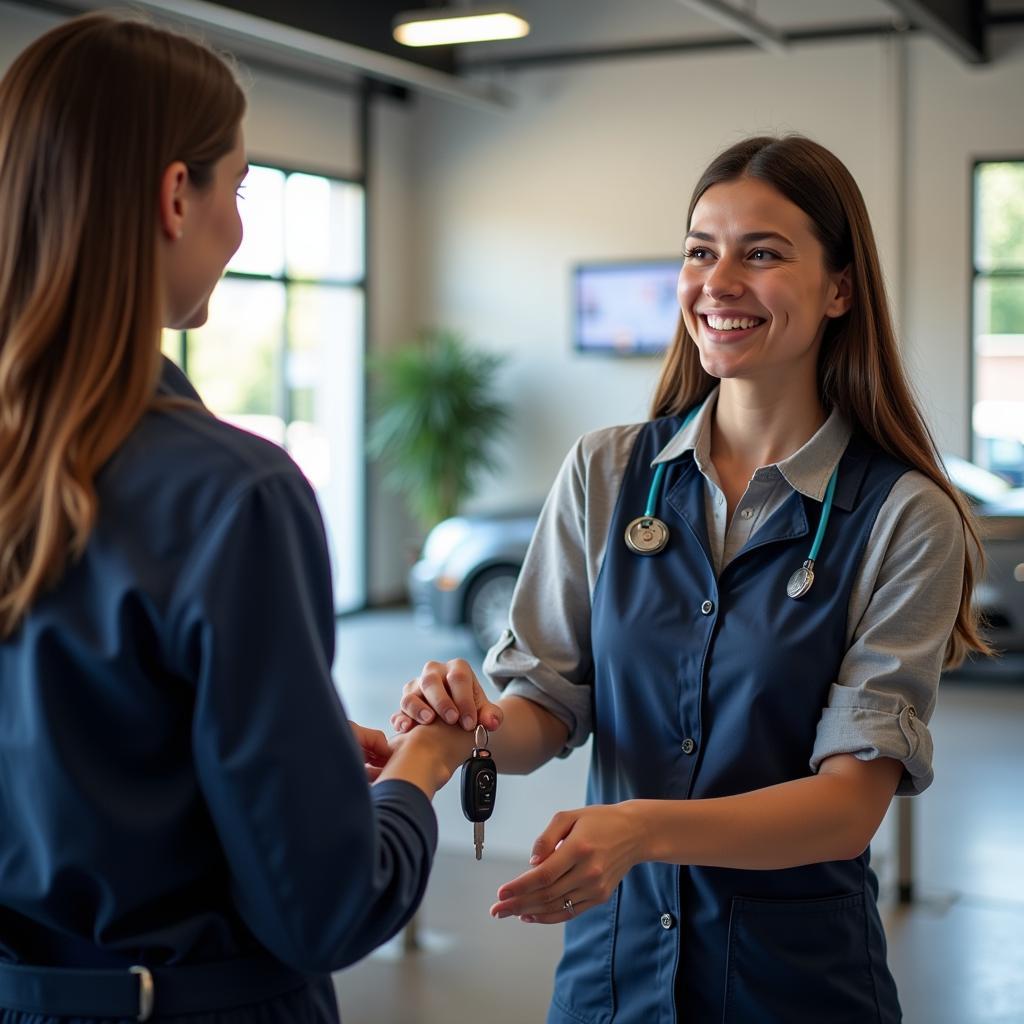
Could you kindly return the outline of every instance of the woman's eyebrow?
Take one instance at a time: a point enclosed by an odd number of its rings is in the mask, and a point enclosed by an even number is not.
[[[750,232],[739,236],[738,241],[745,244],[775,239],[787,245],[792,247],[793,243],[785,236],[778,232],[772,231],[761,231],[757,232]],[[689,231],[687,237],[710,242],[716,241],[715,237],[709,233],[698,231]]]

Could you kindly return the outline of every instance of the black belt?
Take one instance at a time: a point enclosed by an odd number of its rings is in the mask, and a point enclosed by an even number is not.
[[[40,1014],[133,1018],[140,1021],[150,1020],[157,1012],[160,1016],[232,1009],[270,999],[297,990],[308,984],[308,977],[267,958],[252,958],[180,967],[132,967],[121,970],[100,970],[45,967],[0,962],[0,1008]]]

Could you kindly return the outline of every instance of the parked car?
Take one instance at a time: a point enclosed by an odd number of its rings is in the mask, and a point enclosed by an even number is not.
[[[976,586],[975,594],[987,622],[986,632],[997,651],[1024,652],[1024,487],[1013,487],[1003,478],[973,463],[955,456],[944,456],[946,467],[951,480],[968,498],[978,518],[987,561],[987,570],[984,578]]]
[[[508,614],[515,583],[536,523],[537,512],[451,518],[438,525],[428,536],[421,558],[410,572],[410,591],[415,606],[426,619],[445,626],[467,625],[481,651],[488,649],[508,625]],[[977,584],[976,594],[986,618],[988,635],[999,651],[1024,652],[1024,487],[1013,488],[1006,480],[966,460],[948,455],[945,460],[950,479],[967,497],[979,517],[988,566],[985,578]]]
[[[488,650],[507,626],[513,590],[537,521],[538,511],[453,517],[437,525],[428,535],[420,558],[409,573],[409,589],[414,606],[422,619],[444,626],[467,625],[480,651]]]

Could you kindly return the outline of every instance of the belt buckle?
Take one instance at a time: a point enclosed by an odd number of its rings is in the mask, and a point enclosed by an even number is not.
[[[155,988],[152,973],[147,967],[136,965],[129,968],[130,973],[138,977],[139,981],[139,999],[137,1020],[141,1022],[150,1020],[153,1012],[155,997]]]

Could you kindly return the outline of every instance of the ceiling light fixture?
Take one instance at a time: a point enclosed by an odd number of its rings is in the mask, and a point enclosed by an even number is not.
[[[396,16],[393,22],[393,36],[399,43],[415,47],[521,38],[529,33],[530,25],[525,19],[505,8],[485,8],[468,7],[462,8],[429,9],[405,12]]]

